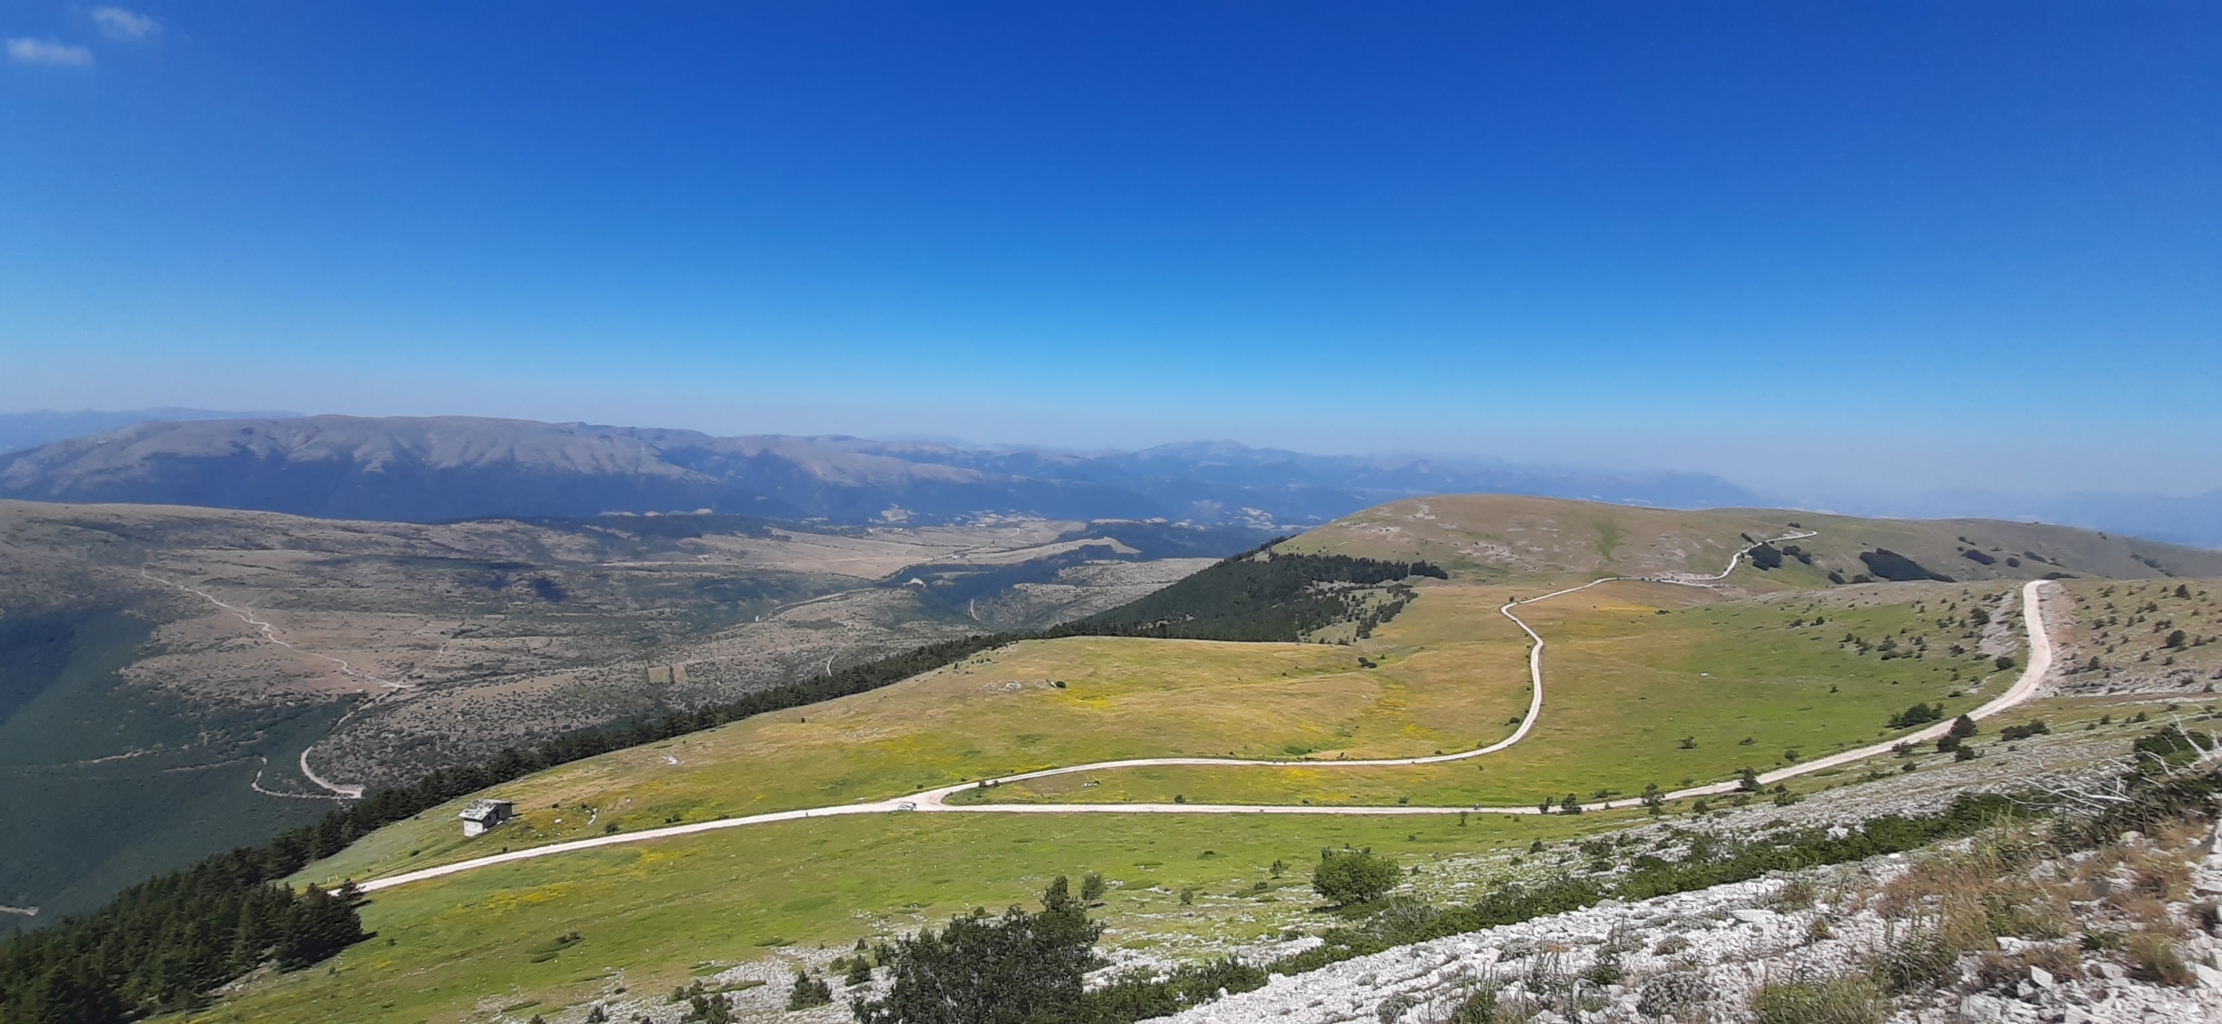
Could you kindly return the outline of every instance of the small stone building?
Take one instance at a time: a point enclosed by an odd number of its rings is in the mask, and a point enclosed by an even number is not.
[[[477,836],[499,825],[514,816],[512,801],[483,799],[473,802],[459,814],[466,837]]]

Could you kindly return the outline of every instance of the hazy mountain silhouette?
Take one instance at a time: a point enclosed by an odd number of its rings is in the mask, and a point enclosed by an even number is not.
[[[1319,456],[1219,442],[1170,445],[1139,451],[1083,454],[1024,448],[971,449],[920,441],[884,442],[845,436],[714,436],[691,431],[461,417],[393,418],[318,416],[143,423],[0,455],[0,497],[47,501],[164,503],[265,510],[334,518],[429,521],[498,516],[576,516],[615,512],[712,511],[842,522],[943,521],[987,513],[1074,518],[1138,518],[1301,525],[1320,522],[1393,498],[1444,492],[1500,492],[1685,507],[1755,504],[1756,496],[1714,476],[1692,473],[1593,473],[1418,456]]]
[[[86,410],[72,411],[41,410],[15,413],[0,413],[0,452],[18,450],[123,427],[146,421],[169,421],[298,417],[299,413],[276,411],[217,411],[187,408],[162,407],[127,410],[105,411]]]

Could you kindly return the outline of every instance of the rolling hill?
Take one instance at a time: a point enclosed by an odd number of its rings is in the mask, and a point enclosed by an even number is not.
[[[1895,552],[1934,574],[1957,580],[2025,579],[2053,574],[2121,578],[2222,577],[2222,553],[2062,526],[1979,519],[1910,520],[1868,519],[1785,510],[1729,509],[1687,511],[1496,495],[1457,495],[1403,500],[1372,508],[1303,534],[1290,545],[1298,550],[1386,559],[1424,559],[1479,580],[1552,580],[1611,574],[1636,576],[1716,570],[1732,551],[1755,539],[1808,530],[1818,535],[1782,544],[1783,560],[1769,574],[1786,584],[1816,585],[1834,571],[1849,583],[1862,575],[1887,578],[1871,564],[1877,551]]]

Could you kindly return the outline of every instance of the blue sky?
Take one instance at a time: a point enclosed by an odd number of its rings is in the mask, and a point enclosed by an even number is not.
[[[2205,490],[2222,484],[2222,6],[2197,3],[1528,4],[1083,3],[943,4],[90,4],[5,0],[0,28],[0,409],[181,405],[388,414],[466,413],[753,431],[932,435],[1093,448],[1210,437],[1318,451],[1423,450],[1605,465],[1698,467],[1767,487]]]

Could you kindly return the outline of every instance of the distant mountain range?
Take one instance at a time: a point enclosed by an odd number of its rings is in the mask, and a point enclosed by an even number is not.
[[[1820,508],[1867,516],[2033,519],[2198,546],[2222,547],[2222,491],[2186,497],[2090,493],[2047,496],[1968,491],[1846,501],[1762,496],[1714,475],[1690,472],[1600,472],[1519,466],[1477,458],[1428,456],[1319,456],[1219,441],[1175,444],[1131,452],[1076,453],[1028,447],[976,447],[925,440],[879,441],[847,436],[715,436],[691,431],[466,417],[386,418],[148,409],[0,414],[0,499],[156,503],[276,511],[321,517],[426,522],[492,517],[562,517],[698,510],[845,523],[953,521],[989,514],[1081,519],[1148,518],[1277,529],[1309,527],[1388,500],[1439,493],[1508,493],[1677,508],[1784,506]]]
[[[1758,504],[1757,496],[1718,477],[1695,473],[1599,473],[1512,466],[1483,460],[1408,456],[1319,456],[1219,442],[1170,445],[1140,451],[1079,454],[1028,448],[975,449],[922,441],[884,442],[845,436],[715,436],[689,431],[462,417],[394,418],[319,416],[153,420],[0,454],[0,498],[71,502],[131,502],[264,510],[330,518],[429,522],[488,517],[708,511],[845,523],[950,521],[985,515],[1030,515],[1070,519],[1150,518],[1269,527],[1305,527],[1396,498],[1450,492],[1510,493],[1686,508]]]
[[[149,421],[180,421],[222,419],[282,418],[299,417],[298,413],[275,411],[219,411],[170,407],[104,411],[85,410],[75,411],[44,410],[16,413],[0,413],[0,452],[24,449]]]

